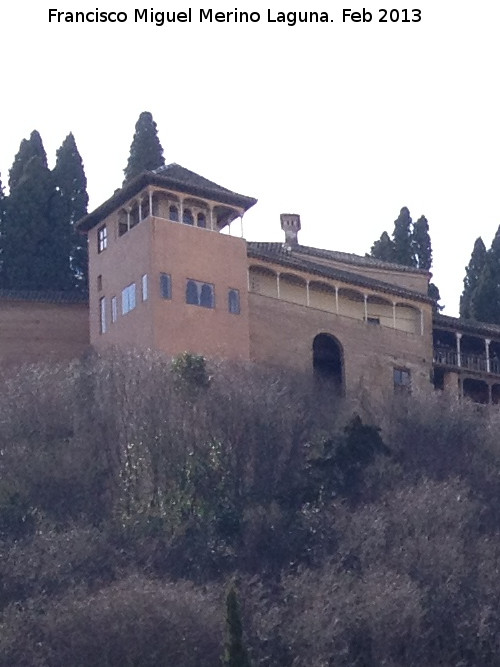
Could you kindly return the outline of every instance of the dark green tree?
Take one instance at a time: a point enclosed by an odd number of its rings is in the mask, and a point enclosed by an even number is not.
[[[500,324],[500,227],[499,227],[494,238],[491,246],[486,255],[485,263],[478,280],[477,285],[472,295],[470,308],[474,319],[484,322],[495,324]]]
[[[414,261],[418,268],[426,270],[430,270],[432,263],[432,249],[428,222],[425,216],[421,216],[413,225],[413,230],[411,239]]]
[[[432,298],[435,302],[434,308],[434,312],[439,312],[443,310],[444,306],[439,304],[441,298],[439,289],[435,283],[430,282],[428,286],[428,296]]]
[[[76,230],[75,225],[87,212],[88,199],[86,178],[81,157],[78,151],[73,134],[69,133],[56,153],[56,164],[53,171],[55,190],[55,194],[51,215],[54,235],[58,242],[57,248],[61,269],[59,284],[60,289],[77,289],[83,291],[87,289],[88,264],[87,237]]]
[[[164,165],[163,149],[159,140],[157,130],[157,126],[150,112],[144,111],[140,115],[135,127],[135,132],[130,149],[130,153],[127,166],[124,170],[125,175],[124,184],[145,170],[153,170]]]
[[[12,190],[7,200],[2,239],[2,283],[4,287],[16,289],[53,289],[57,283],[59,266],[53,260],[53,248],[54,240],[51,227],[51,207],[54,190],[52,176],[43,159],[35,154],[24,167],[23,175]]]
[[[238,601],[236,591],[233,584],[229,590],[226,599],[226,641],[223,662],[224,667],[250,667],[250,661],[243,640],[243,631]]]
[[[408,207],[403,207],[396,221],[395,219],[393,237],[395,262],[407,266],[416,266],[413,246],[412,221]]]
[[[41,137],[37,130],[32,131],[29,139],[23,139],[18,152],[9,173],[9,190],[12,191],[20,181],[23,175],[26,166],[35,155],[39,158],[43,166],[47,167],[47,158]]]
[[[468,319],[473,319],[475,317],[472,306],[475,292],[478,285],[481,274],[485,267],[487,252],[482,238],[478,237],[475,242],[469,263],[466,269],[466,273],[464,279],[464,288],[460,300],[460,317]]]
[[[371,249],[370,255],[378,259],[429,271],[432,265],[432,248],[428,222],[425,216],[421,216],[413,225],[408,207],[402,207],[399,217],[395,220],[392,240],[387,232],[383,232],[379,240],[374,243]],[[439,311],[443,309],[439,304],[440,299],[439,288],[433,283],[429,283],[428,295],[436,301],[435,309]]]
[[[379,259],[383,261],[391,262],[395,262],[395,252],[394,243],[391,239],[386,231],[384,231],[381,236],[379,240],[375,241],[371,248],[370,255],[375,258]]]

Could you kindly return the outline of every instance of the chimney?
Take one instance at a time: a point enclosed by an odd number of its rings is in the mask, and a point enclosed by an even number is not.
[[[293,247],[294,246],[298,245],[298,232],[301,230],[300,215],[296,214],[280,214],[281,227],[285,233],[285,244]]]

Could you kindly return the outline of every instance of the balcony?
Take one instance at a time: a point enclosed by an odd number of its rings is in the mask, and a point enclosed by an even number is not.
[[[496,356],[489,358],[489,364],[485,355],[467,353],[462,351],[460,354],[460,360],[457,350],[435,347],[433,357],[433,361],[435,365],[443,366],[480,373],[488,373],[494,375],[500,375],[500,361]]]

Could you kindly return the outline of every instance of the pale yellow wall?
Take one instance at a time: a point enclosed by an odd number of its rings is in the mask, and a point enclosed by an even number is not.
[[[312,282],[309,288],[309,306],[330,312],[336,312],[336,298],[334,289],[330,288],[322,288],[320,284]]]
[[[296,279],[294,276],[290,276],[286,274],[280,274],[279,279],[280,298],[295,303],[306,305],[307,301],[307,287],[305,281]]]
[[[249,271],[249,278],[250,290],[269,296],[277,297],[278,293],[277,289],[277,275],[268,271],[259,269],[258,267],[250,266]]]

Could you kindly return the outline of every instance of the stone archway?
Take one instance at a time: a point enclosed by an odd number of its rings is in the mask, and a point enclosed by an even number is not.
[[[330,385],[341,396],[344,390],[344,374],[343,353],[341,345],[334,336],[326,333],[321,333],[316,336],[313,341],[313,367],[315,378],[320,382]]]

